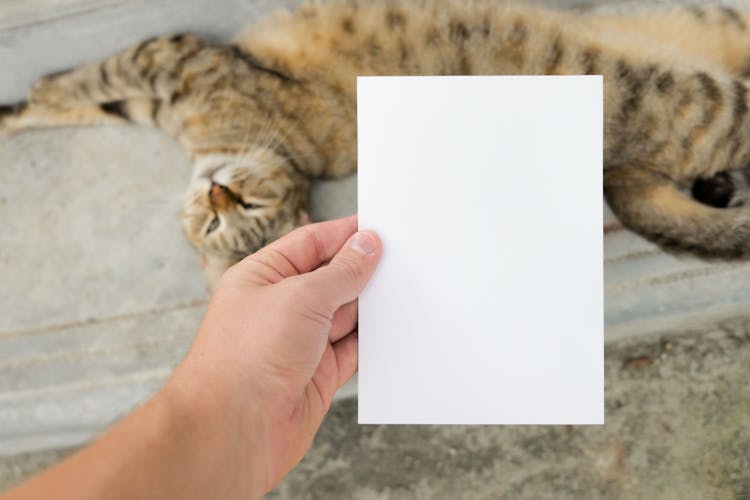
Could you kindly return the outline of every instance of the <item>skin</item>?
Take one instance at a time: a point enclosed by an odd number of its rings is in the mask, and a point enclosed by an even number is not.
[[[357,232],[356,216],[299,228],[229,269],[222,277],[191,350],[161,391],[84,450],[0,497],[4,500],[37,499],[126,499],[171,498],[190,499],[257,498],[274,487],[305,455],[337,391],[357,370],[357,298],[372,275],[382,253],[380,241],[372,232]]]

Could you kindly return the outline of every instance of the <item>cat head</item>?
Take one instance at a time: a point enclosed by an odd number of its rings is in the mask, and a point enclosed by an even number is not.
[[[183,226],[189,239],[199,252],[208,287],[213,289],[221,274],[230,266],[298,226],[308,222],[305,208],[309,180],[294,169],[289,162],[271,149],[257,148],[252,154],[232,155],[206,155],[195,160],[194,174],[185,199],[182,212]]]

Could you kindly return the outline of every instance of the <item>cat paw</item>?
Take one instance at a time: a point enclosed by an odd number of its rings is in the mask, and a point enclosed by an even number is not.
[[[27,109],[27,102],[17,102],[19,103],[8,104],[6,105],[0,104],[0,137],[12,135],[11,134],[18,129],[14,124],[22,113]]]
[[[704,204],[718,208],[724,208],[728,206],[734,191],[731,180],[726,172],[722,172],[709,179],[697,178],[691,189],[691,193],[694,199]]]
[[[737,169],[733,170],[720,172],[710,178],[700,178],[695,180],[692,186],[691,191],[693,198],[702,203],[717,208],[732,208],[740,206],[747,205],[748,197],[748,176],[746,171],[742,169]]]

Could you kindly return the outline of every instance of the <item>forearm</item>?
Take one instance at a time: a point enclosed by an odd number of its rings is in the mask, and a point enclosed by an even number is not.
[[[187,397],[179,382],[170,381],[157,395],[109,430],[94,443],[61,463],[9,492],[1,500],[38,499],[122,499],[175,498],[186,499],[225,498],[257,498],[261,492],[248,462],[255,451],[252,446],[246,447],[234,446],[238,440],[230,435],[231,429],[221,421],[221,415],[195,398]],[[253,442],[243,435],[243,443]]]

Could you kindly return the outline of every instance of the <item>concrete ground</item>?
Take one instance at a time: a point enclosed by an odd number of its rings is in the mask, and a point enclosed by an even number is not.
[[[744,319],[750,299],[749,264],[710,264],[694,259],[675,259],[624,229],[605,213],[606,422],[605,427],[459,427],[357,426],[355,399],[336,403],[309,455],[270,498],[668,498],[750,498],[750,385],[750,318]],[[133,126],[38,131],[0,140],[0,362],[0,491],[67,454],[157,390],[189,345],[207,301],[196,256],[181,234],[178,212],[190,169],[183,152],[162,133]],[[6,69],[0,81],[0,103],[20,99],[35,77],[88,60],[96,59],[153,34],[186,30],[223,38],[279,3],[271,0],[9,0],[0,7],[0,57]],[[356,176],[343,181],[316,184],[312,196],[312,213],[320,220],[356,211]],[[572,0],[546,0],[555,5],[577,4]]]
[[[682,331],[610,343],[605,352],[606,422],[605,426],[476,426],[356,426],[356,400],[340,402],[329,415],[309,455],[269,498],[280,499],[356,499],[361,500],[454,499],[661,499],[665,500],[750,499],[750,318],[733,318],[708,328]]]
[[[750,318],[734,318],[709,327],[612,342],[606,347],[606,424],[602,426],[362,426],[356,424],[356,398],[335,403],[306,458],[267,498],[304,500],[509,499],[581,499],[746,500],[750,495]],[[66,456],[70,450],[16,455],[0,461],[0,490]]]

